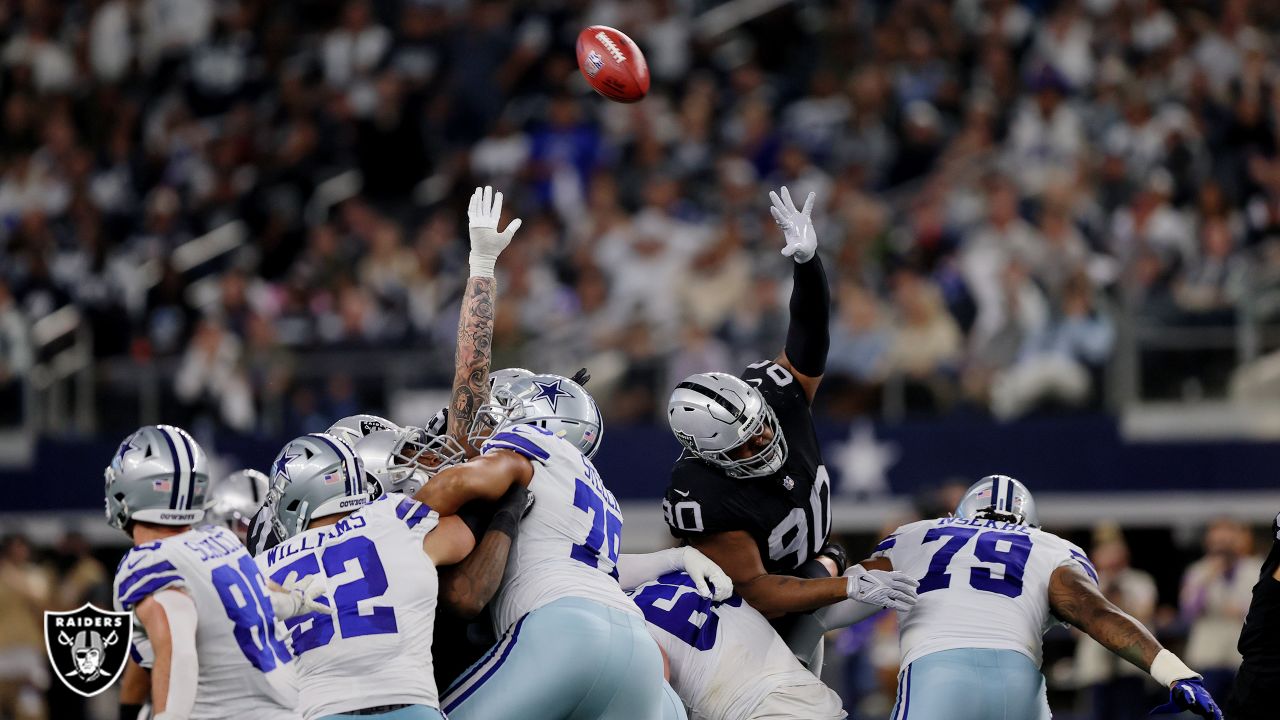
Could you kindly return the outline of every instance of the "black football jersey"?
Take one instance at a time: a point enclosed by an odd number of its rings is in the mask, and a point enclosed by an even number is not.
[[[787,459],[779,471],[767,476],[743,479],[731,478],[719,467],[706,462],[686,450],[676,462],[663,502],[664,515],[674,537],[684,538],[729,531],[747,531],[755,541],[767,572],[788,573],[815,555],[827,541],[831,523],[829,477],[822,463],[810,407],[802,387],[786,369],[770,360],[749,365],[741,378],[758,389],[774,412],[788,447]]]
[[[1273,545],[1263,565],[1259,579],[1253,590],[1252,601],[1237,645],[1246,665],[1273,673],[1280,673],[1280,582],[1273,577],[1280,563],[1280,514],[1273,522],[1272,533]]]

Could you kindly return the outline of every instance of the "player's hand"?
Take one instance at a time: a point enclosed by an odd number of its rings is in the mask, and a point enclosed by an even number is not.
[[[770,196],[772,203],[770,211],[777,224],[783,231],[786,245],[781,252],[785,257],[790,257],[797,263],[805,263],[812,259],[816,252],[817,242],[816,234],[811,219],[811,212],[816,196],[811,192],[807,197],[802,210],[797,210],[793,202],[787,187],[783,185],[780,198],[777,192],[771,191]]]
[[[718,602],[726,600],[733,592],[732,580],[718,565],[704,554],[692,547],[685,547],[683,557],[684,570],[694,582],[696,592],[699,596]]]
[[[1215,701],[1204,687],[1201,678],[1192,678],[1175,681],[1170,688],[1170,701],[1151,710],[1150,715],[1176,714],[1188,711],[1200,717],[1223,720],[1223,716]]]
[[[916,604],[918,581],[904,573],[896,571],[866,570],[860,565],[853,565],[845,571],[844,575],[848,580],[847,596],[852,599],[898,611],[906,611]]]
[[[501,192],[494,193],[491,186],[477,187],[472,196],[468,207],[469,232],[471,247],[469,262],[471,277],[494,277],[494,270],[498,256],[509,244],[522,222],[519,218],[513,219],[504,231],[499,232],[497,228],[502,208],[503,196]]]
[[[508,512],[517,522],[528,515],[535,503],[535,496],[527,487],[514,482],[512,485],[500,500],[499,512]]]
[[[310,575],[299,580],[296,571],[288,574],[282,584],[268,582],[268,595],[277,619],[286,620],[313,612],[332,614],[332,608],[318,601],[318,598],[324,594],[325,584],[319,575]]]

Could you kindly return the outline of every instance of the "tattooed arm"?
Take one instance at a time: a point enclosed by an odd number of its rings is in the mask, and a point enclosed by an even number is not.
[[[471,249],[469,260],[470,272],[460,313],[455,361],[455,374],[451,396],[448,431],[466,449],[468,456],[474,456],[479,450],[471,445],[468,435],[478,409],[488,398],[488,378],[491,360],[493,327],[496,304],[496,282],[494,271],[497,258],[509,243],[521,224],[521,219],[513,219],[501,233],[497,230],[504,195],[487,186],[475,190],[470,201],[468,212]]]
[[[468,433],[478,409],[488,398],[488,379],[491,361],[496,288],[496,278],[472,276],[468,279],[459,321],[455,362],[455,373],[448,417],[448,433],[460,441],[470,457],[479,451],[469,442]]]
[[[512,485],[501,500],[478,546],[458,565],[441,571],[439,592],[443,606],[462,619],[471,619],[477,616],[494,596],[502,580],[510,549],[518,537],[519,522],[533,505],[533,495],[523,485]]]
[[[1075,566],[1061,566],[1052,574],[1048,590],[1050,606],[1055,616],[1083,631],[1110,651],[1143,670],[1149,672],[1156,657],[1163,648],[1147,628],[1108,600],[1086,574]]]
[[[497,591],[502,579],[508,556],[514,537],[495,530],[489,530],[468,557],[456,566],[441,571],[439,592],[443,607],[449,609],[453,615],[468,620],[476,617]]]

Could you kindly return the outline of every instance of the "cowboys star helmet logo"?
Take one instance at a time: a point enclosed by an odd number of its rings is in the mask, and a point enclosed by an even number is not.
[[[133,624],[131,613],[106,611],[87,603],[77,610],[66,612],[45,612],[45,643],[48,656],[55,673],[69,689],[85,697],[97,695],[111,686],[123,671],[132,639]]]
[[[557,380],[547,383],[535,380],[533,381],[536,391],[532,399],[534,401],[541,400],[545,400],[550,404],[552,412],[557,412],[558,400],[563,397],[572,398],[573,394],[565,390],[561,386],[561,381]]]

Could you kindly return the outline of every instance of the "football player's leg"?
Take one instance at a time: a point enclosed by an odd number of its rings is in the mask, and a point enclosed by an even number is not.
[[[982,650],[950,650],[927,655],[913,662],[899,673],[896,701],[890,720],[988,720],[992,717],[1005,717],[1002,713],[992,714],[991,701],[981,690],[984,686],[984,673],[994,673],[999,671],[982,667],[986,663]]]
[[[1027,720],[1050,720],[1051,714],[1047,700],[1047,693],[1044,675],[1027,656],[1015,651],[1005,650],[992,652],[998,653],[999,671],[998,676],[987,679],[989,693],[998,695],[1003,692],[1006,717],[1027,718]]]
[[[598,679],[569,720],[665,720],[667,699],[664,689],[663,664],[661,652],[640,617],[623,611],[610,608],[602,608],[607,614],[609,625],[606,660]]]
[[[668,683],[664,681],[663,686],[664,699],[662,720],[688,720],[686,710],[682,701],[672,686]]]
[[[520,718],[524,720],[561,720],[570,716],[594,684],[606,662],[608,652],[609,622],[597,615],[566,604],[567,600],[554,602],[527,615],[511,627],[493,648],[455,681],[442,697],[442,711],[451,720],[491,720],[495,718]]]

